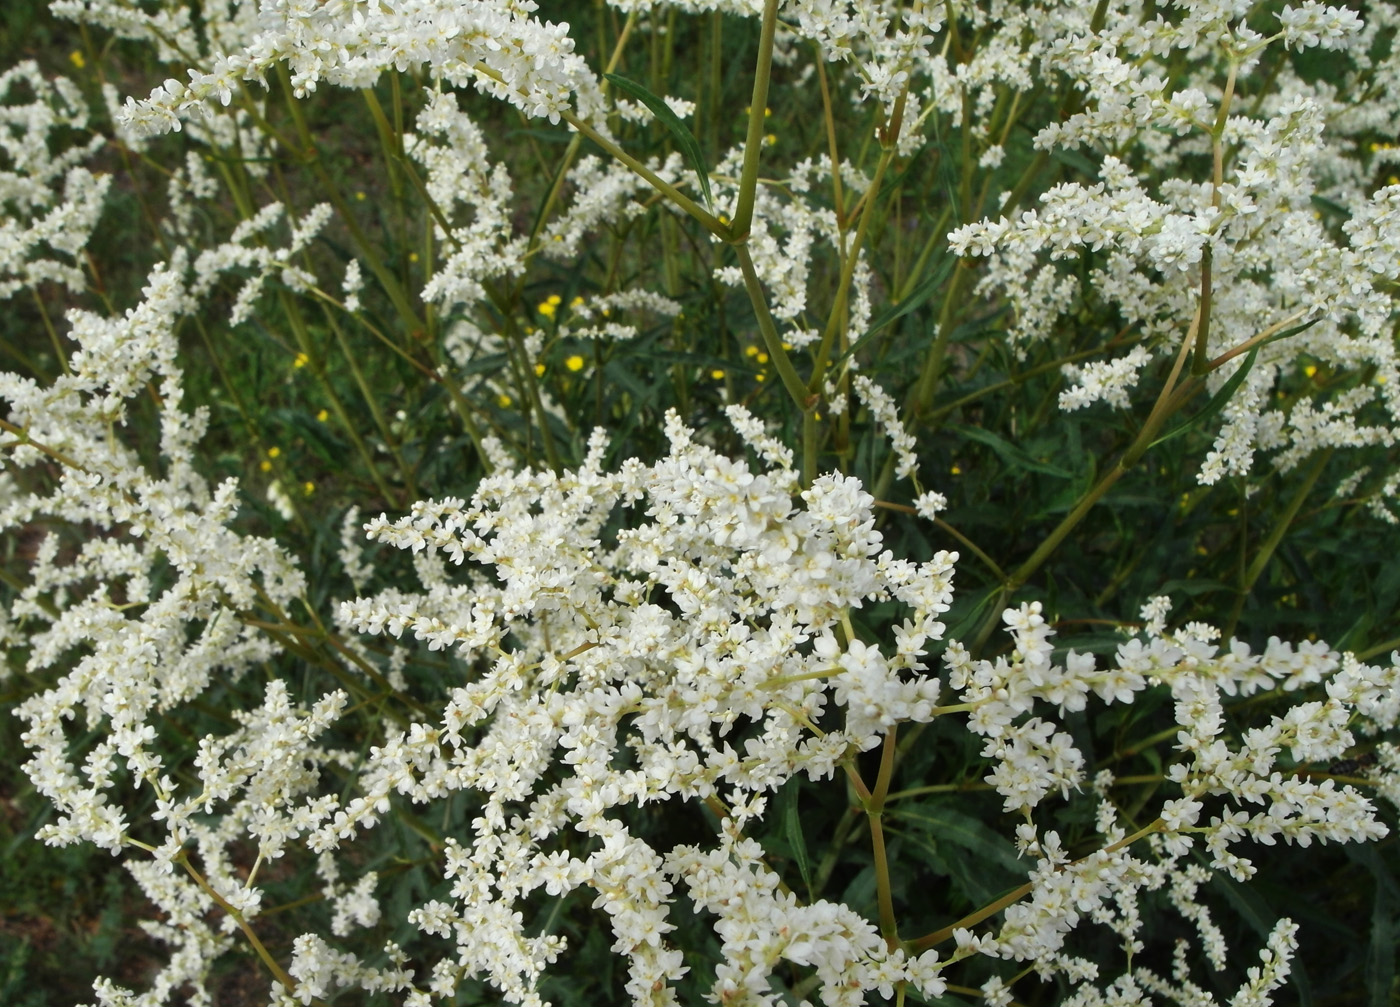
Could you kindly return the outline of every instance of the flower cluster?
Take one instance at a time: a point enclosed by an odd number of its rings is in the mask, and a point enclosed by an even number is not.
[[[1100,400],[1124,409],[1147,364],[1189,350],[1211,366],[1208,389],[1216,392],[1233,375],[1243,348],[1256,347],[1257,358],[1224,411],[1225,422],[1198,473],[1202,484],[1252,473],[1257,451],[1272,451],[1274,469],[1286,472],[1321,450],[1393,444],[1400,426],[1400,382],[1390,327],[1400,260],[1394,253],[1394,184],[1373,191],[1342,152],[1378,120],[1348,118],[1330,88],[1308,86],[1284,63],[1285,82],[1247,106],[1233,99],[1269,45],[1347,49],[1360,56],[1375,36],[1352,12],[1311,2],[1282,10],[1279,33],[1266,38],[1248,28],[1229,4],[1196,5],[1180,22],[1113,17],[1103,30],[1065,35],[1039,53],[1043,73],[1064,72],[1083,83],[1082,110],[1040,129],[1035,146],[1048,151],[1087,148],[1097,157],[1098,184],[1062,183],[1041,195],[1038,208],[968,223],[948,235],[958,254],[988,258],[979,289],[1005,297],[1018,315],[1012,338],[1027,345],[1046,338],[1066,314],[1083,306],[1080,281],[1062,263],[1090,261],[1094,299],[1114,306],[1137,345],[1110,360],[1067,369],[1076,386],[1061,394],[1062,409],[1078,409]],[[1304,365],[1315,360],[1356,384],[1346,395],[1309,395],[1272,409],[1273,390]],[[1163,61],[1184,49],[1190,73],[1167,73]],[[1193,176],[1190,159],[1205,154],[1214,170]],[[1340,226],[1317,209],[1335,206]],[[1186,324],[1200,309],[1210,317]],[[1396,109],[1374,112],[1393,121]],[[1157,192],[1149,180],[1166,178]]]
[[[194,114],[210,116],[215,105],[228,106],[247,81],[267,85],[268,74],[284,72],[296,97],[315,91],[320,82],[357,89],[371,85],[386,68],[429,67],[455,85],[472,86],[515,105],[528,115],[557,121],[575,97],[586,117],[599,102],[597,82],[583,60],[574,53],[567,24],[543,23],[527,15],[533,5],[502,2],[462,4],[452,2],[387,4],[374,0],[336,0],[330,3],[259,4],[256,17],[248,17],[250,5],[240,5],[233,17],[212,7],[208,33],[222,44],[209,52],[205,69],[190,69],[188,83],[170,78],[143,100],[127,99],[124,122],[148,133],[182,129],[183,119]],[[103,0],[71,0],[54,7],[80,19],[103,24],[122,35],[161,38],[163,12],[153,15]],[[185,52],[200,52],[196,44]]]
[[[31,60],[0,72],[0,152],[9,166],[0,170],[0,299],[7,299],[20,290],[54,281],[76,291],[83,287],[83,272],[74,262],[91,237],[110,185],[110,177],[93,173],[82,164],[104,144],[101,136],[93,136],[87,143],[54,150],[67,130],[83,130],[88,124],[89,109],[76,85],[65,78],[47,79]],[[33,96],[27,103],[14,100],[26,89]]]
[[[417,802],[466,788],[486,796],[471,845],[452,855],[455,903],[433,903],[416,915],[420,929],[457,937],[460,971],[485,975],[514,1002],[537,1003],[533,988],[544,967],[561,949],[557,940],[528,940],[516,901],[543,884],[551,894],[592,887],[628,963],[636,1002],[672,1003],[683,959],[663,941],[670,888],[684,879],[697,899],[745,907],[747,926],[782,935],[751,964],[724,969],[715,994],[747,983],[749,995],[764,995],[766,972],[781,958],[828,968],[833,989],[870,967],[870,988],[906,979],[902,959],[887,962],[885,945],[871,926],[826,903],[804,908],[779,893],[773,874],[715,876],[707,855],[670,853],[668,864],[614,815],[624,806],[693,798],[724,810],[731,836],[717,862],[756,855],[736,830],[763,811],[769,793],[798,773],[822,780],[851,752],[871,748],[896,722],[929,720],[938,696],[937,683],[912,672],[951,600],[952,553],[915,565],[881,551],[868,496],[855,481],[827,475],[801,493],[789,461],[737,411],[736,426],[775,467],[757,473],[700,445],[674,415],[667,420],[672,452],[652,466],[630,461],[614,474],[599,468],[607,440],[595,435],[584,467],[562,476],[528,470],[492,476],[470,500],[421,503],[408,518],[367,524],[371,538],[459,565],[472,561],[495,573],[454,586],[442,565],[420,564],[425,590],[347,602],[342,619],[361,631],[413,636],[480,668],[469,685],[456,688],[439,724],[395,735],[376,750],[363,774],[367,795],[334,816],[312,841],[332,847],[370,825],[395,791]],[[869,645],[850,635],[849,610],[883,598],[898,600],[912,611],[892,648]],[[601,852],[584,858],[557,843],[576,829],[603,842]],[[805,918],[813,912],[831,917],[830,932]],[[731,898],[741,878],[752,899]]]
[[[29,780],[55,813],[38,834],[49,845],[91,844],[118,857],[155,913],[142,930],[169,952],[139,994],[99,980],[100,1007],[209,1003],[216,962],[248,944],[269,974],[276,1007],[365,995],[414,1007],[490,998],[545,1007],[550,975],[604,946],[626,966],[618,985],[636,1007],[674,1006],[692,990],[725,1007],[853,1007],[977,983],[986,1003],[1006,1005],[1023,976],[1072,987],[1075,1007],[1213,1002],[1201,979],[1233,958],[1205,886],[1254,877],[1261,846],[1374,842],[1389,833],[1379,801],[1400,806],[1400,651],[1385,666],[1327,646],[1170,621],[1166,596],[1147,602],[1136,631],[1091,651],[1057,647],[1052,602],[1029,601],[1040,566],[1185,403],[1220,422],[1196,478],[1258,492],[1262,455],[1281,476],[1335,451],[1385,456],[1400,432],[1395,326],[1400,224],[1399,152],[1371,140],[1400,126],[1400,10],[1302,1],[1265,16],[1242,2],[910,4],[893,0],[614,0],[598,6],[620,67],[629,37],[670,53],[686,13],[707,15],[713,84],[661,104],[615,95],[532,0],[227,0],[196,5],[56,0],[53,11],[153,49],[172,76],[141,101],[101,87],[118,158],[178,146],[148,209],[163,255],[128,308],[99,270],[106,145],[78,85],[24,63],[0,72],[0,299],[31,293],[53,353],[0,374],[0,529],[8,541],[0,631]],[[279,540],[250,532],[239,481],[209,479],[210,405],[192,403],[181,329],[198,330],[203,353],[239,327],[295,361],[278,374],[296,408],[270,407],[336,464],[332,411],[369,476],[313,528],[282,470],[264,489]],[[1031,551],[1019,526],[995,559],[918,475],[955,429],[1029,471],[1068,471],[1014,442],[1054,408],[1129,413],[1145,447],[1044,509],[1064,521]],[[966,909],[897,892],[891,871],[929,872],[895,830],[932,793],[968,801],[1015,885]],[[741,142],[720,131],[722,16],[761,16],[775,83],[821,93],[823,143],[781,165],[756,98]],[[370,195],[339,192],[297,102],[325,86],[362,89],[389,166],[391,252],[366,236]],[[1289,976],[1297,926],[1273,920],[1232,1004],[1265,1004]],[[529,189],[525,165],[489,97],[513,117],[569,124],[554,175]],[[1331,501],[1358,494],[1387,520],[1400,483],[1389,460],[1347,474]],[[935,532],[963,543],[992,576],[953,616],[956,554],[923,541]],[[819,795],[837,833],[812,872],[795,795]],[[269,912],[316,903],[315,918],[269,950],[256,934]],[[995,393],[1040,382],[1039,405],[990,430]],[[1347,69],[1334,81],[1304,76],[1291,56],[1318,47]],[[1147,955],[1157,912],[1180,917],[1177,951]],[[1100,746],[1108,722],[1158,734],[1138,748]],[[744,355],[772,369],[738,390],[727,367]],[[397,824],[422,840],[419,860],[387,854]],[[362,436],[342,395],[353,384],[377,430]],[[406,906],[383,897],[402,869],[422,891]],[[916,207],[901,179],[924,179],[939,199]],[[281,883],[300,877],[310,893],[274,907]],[[413,409],[443,418],[430,435],[410,430]],[[915,369],[908,344],[921,325],[930,349]],[[460,474],[454,450],[466,442],[479,482]],[[381,107],[373,85],[392,73],[394,108]],[[343,351],[349,373],[332,375],[322,348]],[[259,440],[257,410],[226,404]],[[1150,748],[1151,775],[1123,765]],[[1019,368],[1056,342],[1060,358]],[[909,916],[939,928],[911,937]]]

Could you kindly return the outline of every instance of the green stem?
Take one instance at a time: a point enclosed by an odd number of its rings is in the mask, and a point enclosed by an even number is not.
[[[1212,307],[1212,276],[1213,250],[1208,237],[1202,256],[1201,267],[1200,300],[1201,320],[1196,336],[1192,372],[1198,376],[1207,372],[1209,359],[1208,346]],[[1223,183],[1223,136],[1233,95],[1237,70],[1237,63],[1232,58],[1216,121],[1211,131],[1212,147],[1212,196],[1211,205],[1218,210],[1220,205],[1220,190]]]
[[[201,889],[232,917],[268,970],[279,984],[283,986],[289,995],[295,996],[299,985],[281,966],[271,954],[248,923],[242,912],[221,896],[193,866],[189,861],[187,851],[181,850],[176,859]],[[321,1000],[311,999],[311,1003],[321,1005]]]
[[[51,342],[58,363],[64,375],[71,375],[69,364],[58,334],[52,323],[43,299],[40,295],[37,287],[31,286],[30,290],[48,336]]]
[[[1120,458],[1076,504],[1072,510],[1040,544],[1028,559],[1017,568],[1006,581],[996,602],[991,607],[972,645],[973,652],[980,649],[1000,622],[1002,605],[1037,571],[1110,488],[1139,461],[1155,441],[1158,432],[1169,417],[1183,406],[1203,384],[1189,381],[1187,387],[1178,388],[1177,382],[1199,326],[1201,317],[1199,309],[1181,345],[1171,371],[1139,433]]]
[[[897,724],[891,726],[885,735],[876,785],[865,807],[870,829],[876,878],[881,931],[891,952],[900,946],[893,902],[891,877],[885,844],[882,817],[894,769],[897,746]]]
[[[893,149],[883,149],[870,187],[866,192],[856,232],[849,249],[842,250],[843,262],[836,294],[814,362],[813,372],[807,386],[808,392],[815,395],[820,392],[833,343],[846,311],[851,283],[874,211],[874,205],[886,171],[893,157]]]
[[[970,928],[1019,901],[1034,889],[1034,882],[1028,882],[986,906],[941,929],[909,942],[911,951],[921,952],[951,938],[956,930]],[[1128,846],[1149,835],[1163,830],[1165,822],[1159,818],[1143,828],[1119,841],[1104,848],[1102,852],[1113,853]]]
[[[744,157],[735,212],[732,227],[733,241],[746,241],[751,229],[759,170],[759,159],[765,131],[765,122],[777,17],[778,0],[765,0],[745,143]]]
[[[292,96],[285,66],[279,64],[278,70],[287,94],[287,105],[301,145],[303,159],[311,169],[325,195],[346,227],[360,254],[386,292],[410,335],[425,332],[425,323],[414,310],[407,294],[397,279],[384,263],[375,244],[370,241],[358,222],[335,181],[320,161],[317,144],[308,127],[297,100]]]
[[[783,345],[770,312],[765,295],[746,244],[737,244],[735,248],[744,277],[746,289],[755,312],[761,334],[770,357],[786,389],[799,410],[805,414],[809,412],[813,404],[812,397],[793,366]]]
[[[890,793],[886,799],[886,804],[913,797],[934,794],[988,790],[992,789],[991,785],[975,781],[969,781],[960,783],[928,785]]]
[[[338,345],[348,364],[354,379],[381,435],[402,476],[409,499],[417,499],[418,493],[412,471],[402,453],[401,446],[394,438],[377,400],[350,346],[345,333],[329,309],[323,305],[327,322],[334,334]],[[333,397],[332,387],[323,369],[317,368],[317,376],[326,391]]]
[[[1262,574],[1309,494],[1315,486],[1333,453],[1334,448],[1328,448],[1318,453],[1310,470],[1295,492],[1282,516],[1273,523],[1270,533],[1259,549],[1244,575],[1229,622],[1224,630],[1224,636],[1228,639],[1233,635],[1245,603],[1254,585]]]
[[[532,226],[527,246],[527,256],[537,249],[539,237],[559,196],[582,141],[582,133],[577,133],[571,138],[549,189]],[[630,12],[617,39],[604,71],[604,77],[599,86],[605,93],[610,86],[605,75],[615,72],[627,42],[634,28],[641,8],[635,6]]]
[[[845,229],[844,205],[836,131],[832,103],[824,61],[819,44],[816,44],[816,64],[821,93],[831,169],[833,196],[833,207],[843,240]]]
[[[1105,345],[1093,347],[1035,365],[1006,379],[969,393],[935,409],[927,415],[928,421],[934,422],[964,406],[972,403],[986,396],[1018,385],[1031,378],[1047,372],[1058,371],[1065,365],[1088,357],[1097,355],[1122,345],[1116,340]]]
[[[967,260],[959,257],[941,308],[936,337],[905,409],[917,415],[926,413],[931,405],[942,373],[949,340],[961,303],[961,287],[972,270]]]
[[[573,114],[566,111],[560,114],[573,127],[668,198],[678,207],[716,236],[726,241],[730,239],[732,233],[729,227],[670,184],[666,182],[615,143],[604,136]]]
[[[298,305],[285,291],[279,291],[279,301],[301,351],[307,355],[310,366],[317,378],[337,419],[366,465],[371,479],[386,502],[391,504],[398,498],[385,480],[373,456],[333,387],[325,371],[324,363],[308,331]],[[363,389],[368,397],[369,389]]]

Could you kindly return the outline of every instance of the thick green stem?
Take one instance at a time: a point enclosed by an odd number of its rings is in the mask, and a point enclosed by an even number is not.
[[[765,345],[784,386],[799,410],[805,414],[812,408],[812,397],[793,366],[783,345],[771,315],[763,289],[746,244],[738,244],[735,248],[744,278],[746,290],[752,304]]]
[[[865,807],[871,833],[881,930],[890,950],[896,949],[900,943],[893,902],[891,877],[884,839],[882,817],[894,769],[897,746],[897,724],[891,726],[885,736],[876,785]]]
[[[765,0],[745,144],[744,157],[735,212],[732,227],[733,240],[746,241],[751,229],[759,169],[759,158],[765,132],[765,121],[777,16],[778,0]]]
[[[906,405],[906,410],[917,415],[925,413],[932,404],[943,369],[951,333],[961,306],[961,288],[971,272],[968,260],[960,258],[957,262],[941,308],[935,340],[925,361],[920,376]]]

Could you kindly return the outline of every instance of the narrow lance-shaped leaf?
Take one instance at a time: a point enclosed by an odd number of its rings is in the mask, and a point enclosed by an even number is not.
[[[685,158],[697,177],[707,210],[714,211],[707,170],[697,139],[660,96],[656,95],[638,83],[616,74],[604,74],[606,80],[647,107],[661,123],[668,128]]]
[[[1149,447],[1154,448],[1177,437],[1221,411],[1243,382],[1256,361],[1258,350],[1255,346],[1235,372],[1200,411],[1184,420],[1154,441]]]
[[[1181,435],[1191,428],[1220,412],[1242,383],[1256,361],[1258,350],[1263,346],[1299,333],[1316,324],[1319,319],[1314,319],[1278,333],[1262,341],[1251,350],[1243,362],[1200,412],[1186,419],[1155,440],[1150,447],[1154,448]]]
[[[812,880],[810,872],[810,862],[798,806],[798,787],[794,784],[783,808],[783,826],[785,835],[803,881],[810,893],[812,885]]]

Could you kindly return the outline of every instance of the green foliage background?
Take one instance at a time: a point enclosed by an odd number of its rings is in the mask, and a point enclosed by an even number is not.
[[[1005,163],[977,182],[959,176],[960,135],[950,126],[885,179],[868,243],[879,295],[875,324],[860,349],[864,370],[905,402],[942,325],[949,328],[946,368],[935,400],[909,411],[928,485],[950,499],[939,529],[889,509],[882,529],[894,554],[922,560],[942,548],[962,549],[949,637],[971,638],[996,602],[1004,571],[1025,560],[1138,431],[1146,406],[1126,415],[1057,410],[1061,362],[1131,338],[1088,282],[1096,252],[1076,264],[1084,281],[1063,338],[1018,360],[1001,339],[1008,307],[975,300],[941,236],[1027,176],[1022,205],[1057,181],[1094,178],[1094,165],[1077,156],[1036,157],[1029,139],[1066,96],[1050,81],[1010,131]],[[388,304],[367,294],[368,312],[396,349],[274,288],[250,324],[230,331],[217,320],[233,293],[224,289],[203,326],[183,332],[188,399],[212,406],[206,476],[243,480],[245,525],[291,543],[308,576],[311,606],[321,611],[353,592],[335,556],[345,508],[396,513],[418,498],[469,493],[481,468],[441,385],[422,376],[435,363],[434,333],[402,332]],[[1147,597],[1166,592],[1179,602],[1172,619],[1228,623],[1257,649],[1271,636],[1317,639],[1373,657],[1396,645],[1400,589],[1395,532],[1348,501],[1307,495],[1263,576],[1241,599],[1242,570],[1288,511],[1305,473],[1272,478],[1247,502],[1240,484],[1197,487],[1193,476],[1215,430],[1209,421],[1148,453],[1015,598],[1041,598],[1066,647],[1111,653]],[[593,424],[612,431],[611,460],[662,452],[661,418],[670,407],[735,453],[742,450],[719,413],[730,400],[787,421],[786,442],[799,437],[774,372],[757,361],[758,334],[746,295],[712,279],[728,250],[670,214],[653,212],[604,233],[577,263],[536,259],[528,276],[498,288],[492,324],[549,323],[534,306],[641,285],[680,300],[684,314],[617,345],[547,340],[542,381],[574,423],[551,430],[564,465],[577,463]],[[40,1007],[81,1002],[98,973],[139,988],[155,963],[153,943],[134,925],[146,909],[113,858],[89,849],[50,850],[29,839],[47,818],[18,767],[24,756],[13,717],[0,722],[0,1004]],[[1247,888],[1219,878],[1207,897],[1233,948],[1254,949],[1280,914],[1299,919],[1304,956],[1294,976],[1301,1005],[1400,1004],[1394,958],[1400,887],[1394,838],[1368,848],[1277,848],[1261,858],[1261,878]],[[935,725],[909,751],[899,786],[944,788],[895,805],[887,815],[902,920],[916,933],[991,901],[1019,878],[998,798],[980,789],[981,763],[966,733]],[[310,157],[334,180],[406,289],[422,287],[424,214],[397,165],[385,158],[360,95],[324,87],[303,104],[318,144],[301,159],[282,151],[261,193],[234,162],[213,165],[235,193],[305,209],[325,196]],[[170,253],[154,223],[163,214],[163,170],[180,141],[167,137],[142,158],[113,145],[99,157],[118,180],[94,245],[94,290],[85,300],[46,290],[41,304],[19,298],[0,315],[0,366],[44,379],[57,372],[45,321],[78,304],[130,307],[149,266]],[[756,26],[736,19],[664,16],[670,35],[648,32],[627,50],[617,72],[656,92],[699,101],[694,133],[709,164],[742,136]],[[795,889],[840,898],[874,917],[874,874],[841,788],[787,785],[763,841]],[[0,66],[29,58],[78,80],[96,107],[100,79],[140,95],[162,77],[145,50],[52,20],[38,1],[0,6]],[[413,943],[404,915],[444,885],[432,867],[437,837],[466,827],[471,809],[457,801],[438,822],[417,822],[406,804],[377,835],[377,853],[362,865],[385,876],[383,937]],[[485,125],[494,157],[512,166],[524,219],[538,210],[570,134],[473,95],[463,102]],[[1171,720],[1147,701],[1081,715],[1075,733],[1119,776],[1160,774],[1172,742],[1120,749]],[[557,921],[574,948],[545,993],[564,1007],[621,1001],[606,935],[568,905]],[[827,146],[819,92],[777,68],[772,120],[775,164],[821,155]],[[820,464],[859,475],[881,500],[907,505],[907,487],[894,483],[887,443],[865,416],[824,443]],[[265,942],[284,949],[302,929],[325,928],[326,908],[302,897],[315,886],[291,867],[268,875],[272,912],[260,918]],[[621,29],[616,13],[593,3],[542,3],[540,16],[573,22],[579,44],[600,67]],[[544,462],[539,423],[517,404],[474,403],[478,420],[537,465]],[[217,727],[257,684],[221,685],[168,732],[174,747]],[[309,697],[333,686],[322,642],[291,641],[277,673]],[[217,1005],[265,1003],[266,981],[250,954],[231,956],[215,986]],[[876,155],[872,110],[837,102],[838,133],[867,170]],[[638,155],[665,154],[676,141],[663,127],[625,126],[618,135]],[[441,691],[452,664],[422,652],[407,671],[423,697]],[[210,204],[199,224],[212,244],[240,219],[238,198]],[[312,263],[344,263],[354,252],[348,233],[334,226],[311,253]],[[680,842],[704,824],[655,813],[642,834]],[[0,544],[9,597],[34,536],[14,536]],[[263,497],[271,477],[296,488],[296,518],[284,523]],[[349,728],[363,747],[383,732],[382,703],[368,703]],[[1284,396],[1354,380],[1322,371],[1287,379]],[[3,709],[45,684],[12,674],[0,698]],[[509,356],[477,361],[482,371],[517,373],[524,402],[529,378]],[[1058,822],[1072,849],[1092,841],[1092,820]],[[136,444],[157,413],[153,395],[123,433]],[[1063,989],[1018,985],[1024,1003],[1054,1004]],[[876,639],[892,613],[866,610],[856,630]],[[413,108],[424,81],[401,77],[398,108]],[[1127,795],[1128,812],[1145,807],[1161,784],[1144,783]],[[284,97],[274,85],[268,119],[290,130]],[[697,1002],[708,968],[697,956],[685,1002]],[[1236,986],[1252,949],[1218,981],[1220,992]],[[811,289],[835,287],[835,263],[826,261]],[[362,378],[389,434],[371,428]],[[1323,486],[1358,459],[1327,459]],[[1373,451],[1377,471],[1394,471],[1394,451]],[[1177,925],[1164,917],[1154,936],[1167,948]],[[1304,72],[1327,74],[1326,56],[1308,56]],[[396,108],[388,80],[375,89],[385,108]],[[708,924],[681,912],[700,944]],[[575,374],[564,361],[584,353],[589,367]],[[381,555],[387,574],[407,567]]]

